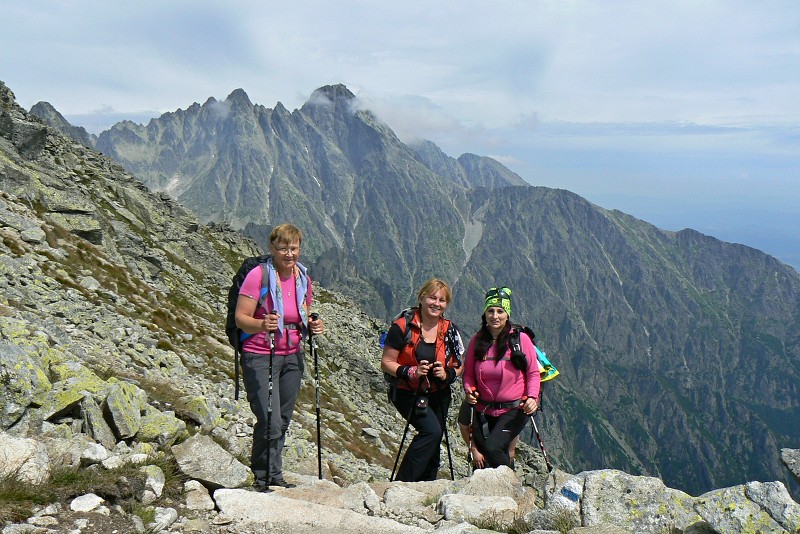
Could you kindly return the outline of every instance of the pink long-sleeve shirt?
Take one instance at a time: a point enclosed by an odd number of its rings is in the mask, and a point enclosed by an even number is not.
[[[482,403],[495,402],[509,402],[518,400],[525,396],[538,399],[540,388],[540,377],[536,352],[533,344],[527,335],[520,335],[520,344],[528,362],[527,369],[525,373],[515,368],[510,359],[511,351],[508,347],[501,360],[497,361],[496,348],[494,344],[487,350],[487,360],[476,360],[475,353],[477,335],[472,337],[466,352],[464,372],[462,376],[463,384],[466,391],[476,389],[479,395],[478,409],[484,408]],[[492,408],[486,407],[484,414],[495,417],[513,408]]]

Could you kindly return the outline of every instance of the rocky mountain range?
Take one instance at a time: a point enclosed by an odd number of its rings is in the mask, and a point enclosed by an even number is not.
[[[600,270],[554,271],[555,259],[536,256],[552,290],[533,297],[536,286],[515,285],[515,310],[527,300],[546,304],[549,313],[541,315],[544,346],[553,355],[560,340],[581,339],[587,348],[556,360],[562,373],[546,399],[540,425],[554,462],[560,468],[548,477],[539,451],[522,443],[515,472],[480,473],[468,478],[463,446],[453,425],[450,431],[456,479],[427,485],[386,484],[404,424],[386,400],[376,338],[383,322],[355,309],[347,295],[322,287],[316,292],[315,309],[325,317],[329,331],[319,341],[325,482],[316,481],[313,381],[310,361],[296,416],[287,439],[286,466],[303,487],[268,497],[236,488],[248,485],[247,469],[236,458],[246,456],[253,418],[244,400],[234,401],[232,352],[223,334],[225,291],[241,258],[256,252],[255,244],[224,225],[206,225],[167,194],[151,191],[117,163],[58,133],[15,104],[13,93],[0,82],[0,482],[17,481],[37,487],[70,466],[90,473],[140,465],[110,485],[95,484],[58,502],[36,506],[25,524],[5,526],[3,531],[474,531],[476,525],[508,532],[510,521],[524,517],[526,525],[559,530],[563,526],[617,525],[620,531],[661,532],[665,530],[735,532],[755,524],[764,529],[794,531],[800,514],[782,482],[792,478],[772,448],[792,439],[792,366],[779,371],[760,358],[752,363],[765,366],[759,386],[769,388],[771,399],[747,399],[733,404],[749,428],[747,438],[735,438],[730,454],[755,455],[750,464],[771,466],[767,484],[743,481],[693,498],[659,480],[611,470],[579,471],[581,462],[676,455],[667,434],[719,418],[717,425],[683,437],[706,454],[698,467],[718,465],[716,431],[725,439],[725,393],[709,382],[645,359],[630,364],[642,381],[620,384],[629,379],[624,362],[613,362],[611,329],[598,336],[598,323],[627,321],[643,303],[664,298],[664,304],[692,314],[695,300],[676,299],[666,286],[644,287],[659,278],[652,265],[638,265],[642,295],[605,285]],[[530,228],[505,221],[486,230],[498,240],[505,230],[528,234],[541,247],[564,247],[558,232],[572,232],[575,250],[586,247],[586,270],[593,253],[607,258],[649,247],[671,247],[673,276],[694,290],[720,282],[722,267],[698,269],[703,260],[716,259],[721,250],[738,257],[743,251],[763,264],[753,272],[725,272],[741,281],[733,290],[752,295],[752,279],[761,280],[763,300],[726,317],[740,328],[756,328],[763,334],[745,345],[770,348],[777,359],[774,339],[791,340],[778,320],[790,301],[792,282],[779,277],[781,264],[750,249],[741,249],[689,232],[670,235],[619,213],[606,213],[572,194],[523,186],[484,188],[491,181],[468,191],[472,203],[481,198],[490,222],[500,208],[487,199],[535,198],[566,221],[582,217],[580,228],[636,228],[641,234],[635,248],[616,250],[597,235],[579,236],[576,228],[563,223],[547,232],[533,219]],[[575,315],[564,290],[578,287],[587,297],[607,292],[628,300],[629,316]],[[164,497],[167,468],[174,461],[186,482],[176,501]],[[684,266],[678,260],[684,241],[694,245],[699,263],[690,262],[706,282],[690,282]],[[719,342],[719,335],[700,335],[714,324],[697,324],[699,340],[681,339],[684,345],[700,352]],[[660,328],[642,318],[654,340],[686,325],[680,316]],[[705,304],[710,307],[741,298],[721,285]],[[740,388],[748,367],[715,371],[717,379],[734,380]],[[784,464],[798,472],[797,451],[783,448]],[[711,416],[690,412],[693,401],[715,408]],[[30,515],[2,506],[3,521]],[[606,413],[597,399],[607,394],[614,409]],[[150,509],[152,524],[134,512],[143,506]],[[766,308],[779,306],[773,314],[751,324]],[[637,271],[631,266],[617,273],[621,281]],[[638,422],[648,430],[641,436],[629,431]],[[264,510],[283,509],[285,515],[264,516]],[[627,338],[633,354],[637,342],[635,331]],[[465,270],[457,284],[480,273]],[[785,352],[796,355],[796,345],[786,342]]]
[[[800,440],[800,279],[796,271],[758,250],[717,240],[694,231],[667,232],[621,212],[605,210],[568,191],[531,186],[494,160],[468,154],[453,160],[432,143],[404,144],[342,85],[319,88],[301,109],[290,112],[279,103],[272,109],[251,103],[244,90],[234,90],[224,102],[213,99],[156,118],[145,126],[123,121],[102,134],[92,143],[155,190],[164,192],[198,213],[199,221],[223,221],[261,240],[271,225],[288,219],[300,225],[308,236],[304,252],[315,278],[367,312],[386,319],[410,303],[419,283],[434,275],[452,282],[456,298],[449,313],[470,335],[477,328],[484,288],[501,284],[513,287],[515,321],[530,324],[563,375],[545,394],[552,414],[548,429],[565,467],[574,470],[609,467],[661,477],[671,486],[695,493],[748,480],[771,480],[783,476],[778,450]]]

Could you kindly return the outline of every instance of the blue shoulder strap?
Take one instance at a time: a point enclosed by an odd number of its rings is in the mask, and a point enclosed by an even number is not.
[[[264,307],[269,293],[269,275],[266,263],[261,263],[260,266],[262,270],[262,280],[261,284],[260,295],[256,305],[256,310],[259,307]],[[240,330],[240,342],[242,342],[255,334],[248,334]]]

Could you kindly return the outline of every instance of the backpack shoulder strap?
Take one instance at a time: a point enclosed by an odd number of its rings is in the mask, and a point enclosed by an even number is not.
[[[266,300],[269,294],[269,271],[266,260],[259,263],[262,271],[262,276],[261,287],[257,304],[256,308],[261,307],[265,307]]]
[[[411,326],[413,322],[415,312],[415,308],[406,308],[399,313],[395,318],[393,322],[397,322],[399,326],[400,319],[402,319],[402,327],[404,340],[406,345],[414,344],[413,343]]]

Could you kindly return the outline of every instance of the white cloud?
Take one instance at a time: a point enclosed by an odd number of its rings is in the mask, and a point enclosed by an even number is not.
[[[243,88],[253,102],[272,108],[279,100],[289,109],[300,107],[319,86],[344,83],[404,139],[427,138],[455,157],[464,152],[492,154],[530,181],[569,188],[580,194],[629,191],[633,183],[663,192],[665,182],[678,181],[686,194],[747,190],[716,178],[727,175],[743,184],[765,183],[800,206],[800,187],[795,176],[800,160],[800,32],[800,11],[795,0],[675,0],[594,2],[586,0],[457,0],[389,2],[358,0],[291,2],[284,0],[265,2],[190,0],[112,3],[8,0],[3,7],[4,23],[0,38],[0,76],[26,108],[45,99],[68,118],[89,126],[91,116],[106,122],[119,115],[143,122],[158,113],[184,108],[213,96],[222,99],[236,88]]]

